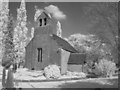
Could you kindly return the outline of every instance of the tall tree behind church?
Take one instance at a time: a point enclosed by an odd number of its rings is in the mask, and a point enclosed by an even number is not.
[[[25,0],[22,0],[21,3],[20,7],[21,8],[17,9],[17,25],[14,30],[14,41],[16,54],[17,56],[16,61],[18,62],[22,60],[23,61],[24,61],[25,53],[25,49],[27,38],[27,34],[28,28],[26,26],[27,22],[26,7]]]

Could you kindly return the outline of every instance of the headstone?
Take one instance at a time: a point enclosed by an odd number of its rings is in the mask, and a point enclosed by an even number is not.
[[[61,72],[62,76],[64,74],[66,74],[67,70],[67,66],[69,65],[67,65],[69,58],[70,54],[71,53],[62,49],[61,52]]]

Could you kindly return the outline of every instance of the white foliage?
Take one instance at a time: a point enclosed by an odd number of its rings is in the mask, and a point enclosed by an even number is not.
[[[82,77],[86,77],[86,74],[82,72],[73,72],[67,71],[67,75],[70,76],[77,76]]]
[[[46,10],[51,14],[52,14],[53,17],[58,20],[65,19],[66,17],[66,15],[61,11],[60,11],[58,7],[53,5],[48,5],[50,6],[45,7],[45,11]]]
[[[8,21],[9,9],[8,10],[9,4],[9,2],[8,4],[9,0],[0,0],[0,47],[2,47],[2,49],[0,50],[2,50],[0,54],[1,56],[1,58],[4,50],[4,45],[2,41],[4,36],[3,30],[4,31],[8,30],[7,29],[7,25]]]
[[[96,72],[94,73],[99,74],[101,74],[105,76],[111,76],[115,74],[115,70],[117,69],[115,63],[111,61],[105,60],[107,59],[104,59],[100,60],[101,61],[97,64],[95,64],[96,68]]]
[[[22,0],[21,4],[19,9],[17,9],[17,25],[14,30],[14,40],[13,41],[15,45],[15,50],[17,50],[18,60],[22,59],[23,61],[25,54],[25,49],[27,37],[28,28],[26,26],[27,20],[26,9],[25,0]]]
[[[56,79],[57,79],[61,76],[59,67],[56,65],[50,65],[46,67],[45,67],[44,71],[46,78],[51,79],[49,78]]]
[[[61,24],[58,20],[57,25],[57,36],[62,37],[62,33]]]
[[[33,26],[31,29],[31,40],[34,36],[34,30],[35,30]]]
[[[97,39],[94,38],[95,35],[88,35],[78,34],[75,34],[71,35],[68,39],[69,43],[77,49],[80,49],[78,48],[82,47],[87,51],[91,50],[92,49],[91,46],[88,45],[90,45],[95,42],[96,42]]]

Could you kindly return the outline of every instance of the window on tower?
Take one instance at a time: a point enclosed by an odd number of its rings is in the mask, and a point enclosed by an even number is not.
[[[44,25],[47,25],[47,18],[44,18]]]
[[[42,26],[42,19],[39,19],[39,25]]]

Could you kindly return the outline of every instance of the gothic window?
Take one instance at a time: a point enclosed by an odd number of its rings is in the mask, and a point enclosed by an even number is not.
[[[42,19],[39,19],[39,25],[42,26]]]
[[[44,18],[44,25],[47,25],[47,18]]]
[[[38,48],[38,62],[42,62],[42,48]]]
[[[35,70],[33,67],[31,70]]]

